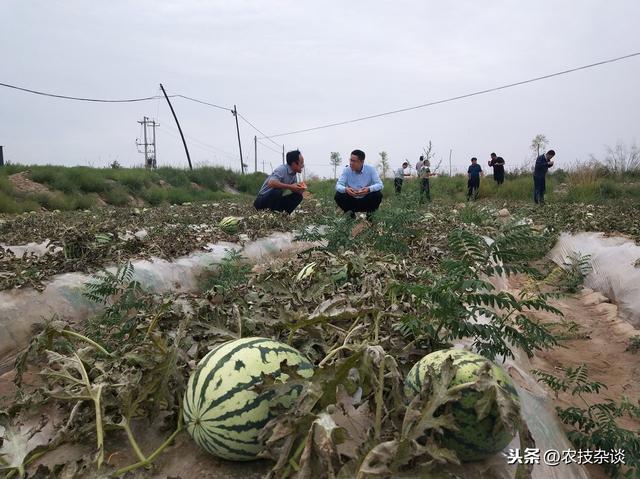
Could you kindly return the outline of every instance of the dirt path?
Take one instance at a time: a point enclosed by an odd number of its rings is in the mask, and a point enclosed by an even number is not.
[[[564,313],[564,322],[578,326],[564,339],[560,340],[558,346],[550,350],[537,353],[531,361],[531,367],[559,376],[563,376],[563,368],[570,367],[574,368],[582,364],[587,365],[589,378],[607,385],[597,394],[584,395],[585,399],[593,404],[611,399],[619,403],[624,395],[636,402],[640,396],[640,352],[633,353],[627,349],[631,337],[640,335],[640,331],[635,329],[627,322],[619,318],[617,305],[610,303],[604,295],[585,288],[579,295],[550,302]],[[556,399],[553,392],[548,390],[554,406],[565,408],[571,406],[586,408],[585,404],[578,398],[568,393],[560,393]],[[619,421],[620,426],[636,431],[640,429],[640,421],[624,418]],[[558,322],[558,318],[544,312],[537,312],[534,316],[545,322]],[[593,478],[608,477],[600,467],[595,466],[588,469]],[[516,288],[510,292],[518,293]]]

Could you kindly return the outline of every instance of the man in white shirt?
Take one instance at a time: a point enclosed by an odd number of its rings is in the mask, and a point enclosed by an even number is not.
[[[365,212],[369,215],[378,209],[383,197],[381,192],[383,188],[383,184],[376,169],[372,166],[364,164],[365,154],[362,150],[354,150],[351,154],[349,166],[346,166],[336,184],[336,189],[335,200],[337,204],[345,213],[350,212],[352,217],[355,217],[355,212]]]
[[[401,192],[404,179],[405,176],[410,176],[410,173],[406,172],[407,167],[408,168],[409,164],[406,160],[402,165],[402,167],[395,170],[394,173],[394,185],[396,194],[400,194]]]

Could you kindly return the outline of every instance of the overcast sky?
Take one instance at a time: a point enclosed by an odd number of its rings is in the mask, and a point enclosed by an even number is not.
[[[266,134],[278,134],[421,104],[507,84],[640,51],[640,0],[524,1],[288,1],[155,1],[3,0],[0,4],[0,82],[63,95],[115,99],[158,95],[161,82],[170,94],[181,94],[231,108],[236,103],[239,112]],[[287,149],[301,148],[309,172],[332,177],[329,154],[337,150],[346,161],[353,148],[363,149],[372,165],[378,163],[378,152],[385,150],[395,168],[406,158],[413,164],[431,139],[436,156],[447,164],[451,148],[454,171],[464,169],[474,155],[484,167],[492,150],[505,158],[508,167],[521,166],[529,155],[532,137],[542,132],[557,152],[556,163],[568,165],[604,155],[606,145],[637,142],[640,135],[640,61],[637,57],[522,86],[426,108],[342,126],[273,139]],[[106,166],[115,159],[124,166],[142,165],[143,159],[134,142],[142,134],[138,122],[144,115],[158,120],[157,141],[158,164],[186,167],[187,163],[170,110],[164,100],[123,104],[85,103],[44,97],[0,87],[0,145],[4,145],[5,159],[16,163]],[[240,169],[234,118],[229,112],[177,98],[174,102],[195,165],[216,164]],[[254,168],[253,128],[240,121],[244,161]],[[269,170],[281,161],[281,154],[258,145],[259,169]],[[273,150],[282,148],[266,140],[261,140]]]

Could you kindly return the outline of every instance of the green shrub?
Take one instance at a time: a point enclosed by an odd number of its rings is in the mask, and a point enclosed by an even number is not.
[[[333,197],[335,196],[335,188],[336,180],[323,180],[311,181],[311,180],[307,182],[309,192],[314,195],[314,198],[326,201],[328,202],[333,201]],[[258,190],[262,183],[255,189],[255,194],[257,194]],[[263,177],[266,178],[266,175]]]
[[[85,210],[86,209],[90,209],[94,207],[99,197],[96,193],[92,193],[94,194],[76,195],[73,196],[74,206],[75,209]]]
[[[79,191],[79,187],[69,173],[70,169],[65,167],[47,165],[45,166],[35,166],[31,167],[30,178],[32,181],[44,184],[55,190],[61,191],[65,193],[71,193]]]
[[[267,176],[267,175],[261,172],[256,172],[254,173],[236,176],[235,180],[233,184],[236,189],[241,192],[246,193],[253,195],[257,195],[260,188]],[[319,183],[317,182],[311,182],[314,183]]]
[[[12,196],[14,193],[12,184],[6,176],[0,176],[0,191]]]
[[[187,187],[190,185],[191,181],[189,174],[186,170],[179,169],[166,167],[161,167],[156,170],[155,173],[166,182],[173,186],[178,187]]]
[[[0,169],[0,177],[12,175],[26,170],[29,168],[25,165],[14,164],[9,162],[4,164]]]
[[[192,202],[195,195],[192,193],[196,190],[180,187],[168,189],[168,201],[172,204],[181,204],[185,202]]]
[[[0,213],[20,213],[24,210],[22,205],[20,204],[11,196],[0,190]]]
[[[83,167],[74,167],[65,172],[68,176],[68,178],[74,185],[74,187],[85,193],[101,193],[107,190],[109,186],[106,180],[103,171],[105,170],[98,170],[93,168]]]
[[[167,189],[156,186],[151,187],[143,189],[141,193],[141,197],[151,205],[156,206],[168,200],[168,193]]]
[[[50,193],[36,193],[29,196],[29,199],[36,201],[40,205],[49,211],[58,210],[66,211],[75,209],[75,202],[71,197],[67,196],[64,193],[56,192]]]
[[[135,192],[140,192],[143,188],[151,186],[159,177],[153,172],[149,170],[141,168],[128,169],[123,168],[121,169],[114,169],[104,170],[107,178],[111,179],[127,187]]]
[[[622,195],[622,191],[620,187],[613,180],[609,179],[604,179],[599,182],[600,186],[599,191],[599,196],[603,199],[618,198]]]
[[[107,203],[116,206],[126,206],[129,202],[129,196],[128,192],[123,186],[117,185],[108,190],[104,194],[104,198]]]
[[[209,189],[213,191],[223,190],[225,185],[229,184],[233,184],[234,180],[239,177],[231,171],[220,167],[201,167],[189,172],[188,175],[191,181],[201,186]]]

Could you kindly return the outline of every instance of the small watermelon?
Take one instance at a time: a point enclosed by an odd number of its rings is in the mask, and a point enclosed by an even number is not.
[[[476,414],[475,405],[482,397],[483,393],[470,388],[463,391],[460,401],[454,404],[452,411],[458,431],[445,430],[442,445],[455,451],[461,461],[472,461],[484,459],[504,449],[514,437],[517,424],[503,424],[497,402],[494,402],[491,413],[480,421]],[[514,401],[518,417],[520,405],[517,391],[511,379],[504,370],[478,354],[460,349],[452,348],[428,354],[415,364],[406,377],[404,389],[406,395],[412,398],[420,392],[425,376],[429,373],[428,366],[432,367],[435,372],[439,371],[446,359],[450,356],[457,371],[449,386],[453,386],[475,381],[482,366],[488,363],[491,364],[490,374],[495,378],[499,386]]]
[[[256,459],[263,447],[257,436],[272,417],[270,407],[274,391],[266,391],[260,394],[249,389],[261,381],[261,374],[276,374],[284,381],[287,377],[280,369],[281,362],[286,359],[289,366],[298,366],[298,374],[309,378],[313,373],[313,366],[299,351],[283,343],[265,338],[251,337],[231,341],[218,346],[208,353],[199,363],[189,379],[184,398],[184,420],[186,429],[197,444],[208,452],[223,459],[246,461]],[[302,388],[294,388],[289,396],[284,398],[281,404],[290,408]]]
[[[219,227],[226,233],[234,233],[237,229],[241,218],[232,216],[228,216],[223,218],[219,223]]]

